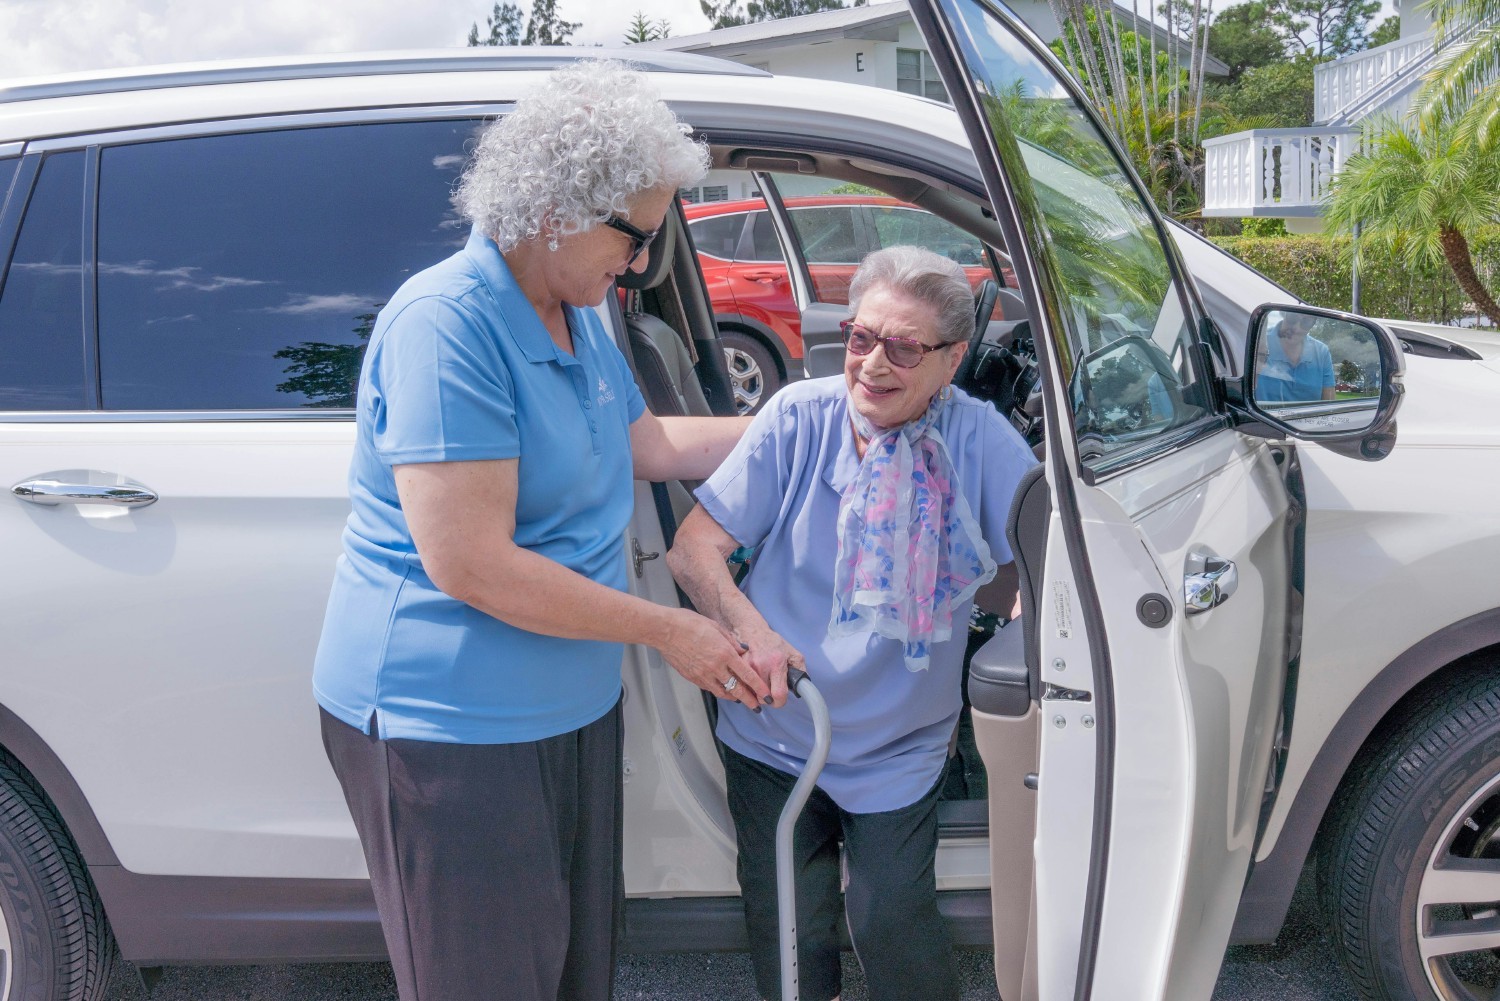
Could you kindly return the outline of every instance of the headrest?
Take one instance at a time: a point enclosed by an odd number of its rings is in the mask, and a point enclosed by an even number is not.
[[[647,267],[641,272],[628,271],[617,279],[617,286],[630,290],[643,290],[657,287],[665,280],[671,268],[677,235],[677,210],[675,204],[668,209],[659,231],[649,246],[647,253]]]

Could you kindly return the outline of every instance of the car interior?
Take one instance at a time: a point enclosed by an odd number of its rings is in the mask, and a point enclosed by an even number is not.
[[[954,738],[939,814],[942,839],[989,838],[994,913],[1014,916],[996,927],[1029,927],[1032,908],[1032,850],[1038,743],[1039,662],[1036,629],[1037,591],[1050,507],[1043,465],[1037,465],[1021,483],[1011,512],[1008,535],[1016,561],[979,594],[971,626],[964,712]],[[733,415],[734,402],[702,275],[680,204],[676,204],[650,250],[646,270],[621,277],[618,305],[629,340],[629,358],[648,406],[658,415]],[[1041,415],[1035,347],[1019,294],[987,280],[976,294],[976,328],[969,355],[954,381],[971,394],[992,401],[1034,448],[1041,447]],[[715,167],[786,167],[789,159],[803,174],[815,172],[880,190],[939,215],[983,239],[992,261],[1007,261],[997,226],[980,203],[918,176],[892,173],[889,167],[843,157],[715,147]],[[995,947],[1002,996],[1018,996],[1030,965],[1026,960],[1030,938],[1007,935],[1005,941],[960,943]],[[676,526],[691,508],[693,482],[652,486],[664,538],[670,546]],[[703,696],[710,726],[716,716],[717,699]],[[990,321],[1001,296],[1004,320]],[[1018,592],[1021,615],[1011,619]]]

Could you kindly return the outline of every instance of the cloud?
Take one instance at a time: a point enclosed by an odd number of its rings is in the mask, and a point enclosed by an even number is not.
[[[325,313],[355,316],[376,311],[380,303],[369,296],[348,293],[319,295],[305,294],[290,295],[285,302],[278,306],[266,307],[263,312],[285,315],[311,315]]]
[[[182,266],[174,268],[158,268],[153,266],[155,262],[147,260],[131,263],[113,263],[101,262],[98,267],[101,274],[121,275],[126,277],[154,279],[163,282],[157,286],[157,291],[188,290],[192,291],[211,292],[227,288],[253,287],[268,284],[266,281],[220,275],[200,276],[201,269],[195,266]]]
[[[281,55],[464,46],[471,23],[483,27],[494,0],[450,0],[444,3],[414,3],[408,0],[223,0],[216,4],[195,0],[0,0],[0,78],[166,63]],[[574,40],[581,44],[619,45],[634,9],[654,19],[666,18],[679,36],[707,29],[695,0],[633,0],[628,4],[608,4],[601,0],[559,0],[559,15],[583,24]]]

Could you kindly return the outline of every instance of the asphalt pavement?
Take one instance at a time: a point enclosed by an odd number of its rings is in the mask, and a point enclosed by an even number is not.
[[[148,996],[129,967],[118,970],[105,1001],[304,1001],[396,1001],[396,990],[387,964],[328,964],[242,967],[170,967]],[[1212,1001],[1359,1001],[1340,968],[1327,932],[1317,921],[1309,879],[1304,877],[1285,927],[1275,945],[1229,948]],[[691,954],[626,956],[622,959],[616,983],[616,1001],[757,1001],[748,954],[695,953]],[[998,997],[993,978],[991,953],[966,950],[958,954],[964,1001],[995,1001]],[[867,1001],[863,978],[850,953],[845,953],[844,1001]]]

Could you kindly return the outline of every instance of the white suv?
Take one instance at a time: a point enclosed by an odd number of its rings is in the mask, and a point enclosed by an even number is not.
[[[711,144],[717,169],[756,171],[787,253],[811,369],[836,359],[836,305],[819,303],[776,193],[777,173],[856,183],[913,203],[975,235],[1016,275],[1020,295],[983,331],[964,381],[1029,433],[1045,457],[1012,519],[1025,615],[1007,625],[981,620],[937,863],[942,902],[961,943],[992,943],[1003,997],[1208,997],[1226,942],[1273,939],[1313,847],[1351,971],[1369,997],[1488,997],[1495,987],[1500,891],[1500,594],[1487,571],[1499,558],[1495,352],[1416,329],[1403,331],[1406,401],[1398,342],[1379,324],[1317,310],[1315,330],[1359,376],[1332,401],[1257,404],[1255,360],[1292,298],[1197,239],[1163,226],[1046,49],[1009,17],[973,0],[912,3],[959,108],[866,88],[783,79],[718,61],[650,52],[643,61],[667,101]],[[96,997],[115,954],[138,965],[381,958],[383,949],[357,839],[320,744],[308,678],[344,517],[355,376],[372,315],[407,275],[448,255],[464,238],[447,198],[473,129],[578,51],[524,50],[234,64],[0,84],[0,485],[0,529],[10,569],[0,594],[0,999]],[[625,654],[627,948],[735,948],[744,936],[711,706],[646,649]],[[655,249],[645,281],[601,306],[656,409],[732,409],[733,397],[695,255],[681,226]],[[678,485],[640,484],[628,544],[635,592],[666,604],[680,600],[660,556],[682,506]]]

